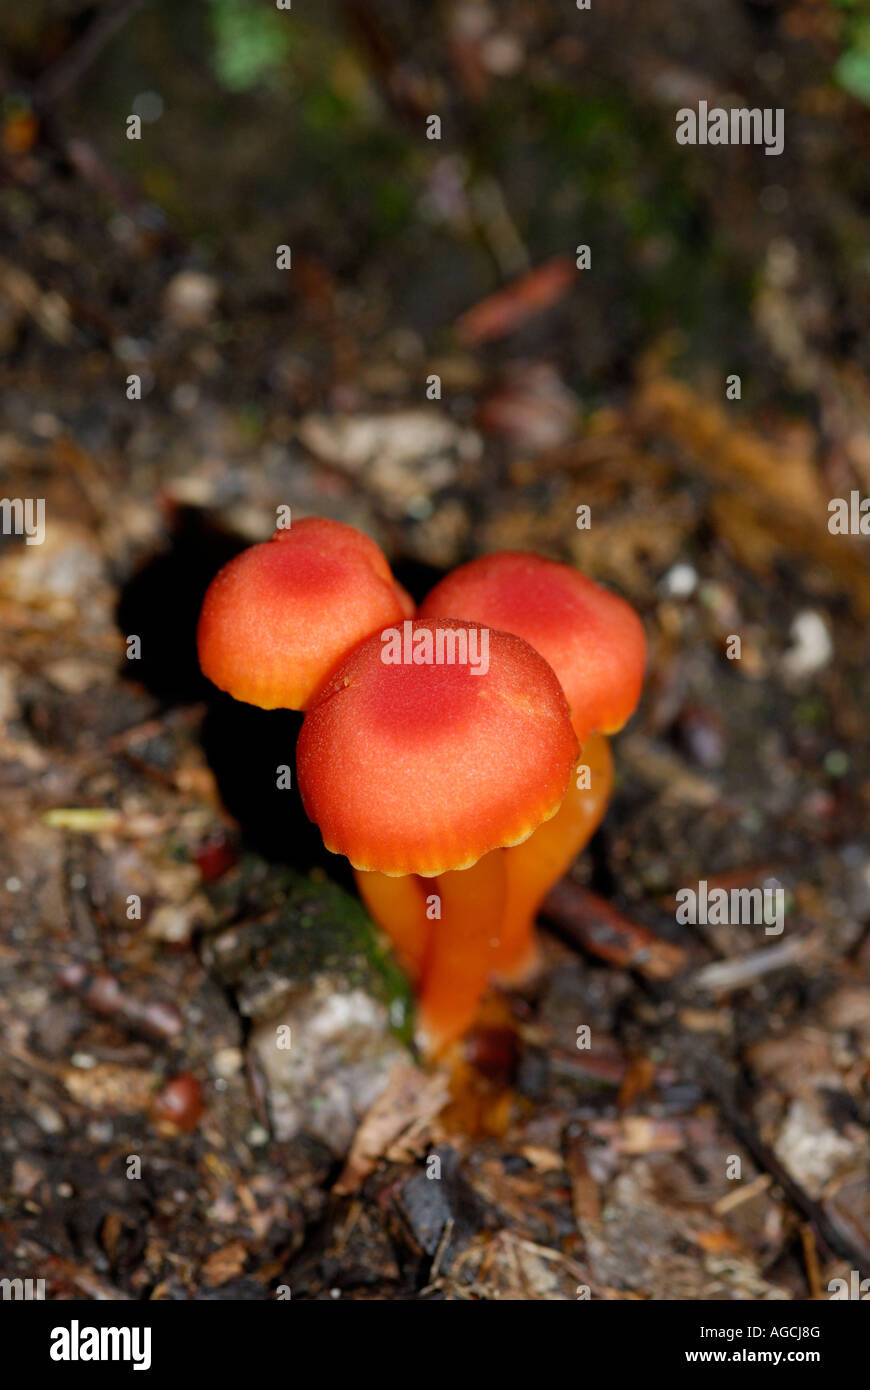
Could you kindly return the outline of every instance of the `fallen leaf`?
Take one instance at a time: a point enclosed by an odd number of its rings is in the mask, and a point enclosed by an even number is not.
[[[566,257],[558,257],[533,269],[478,303],[461,316],[457,324],[457,332],[465,344],[477,344],[506,336],[531,318],[561,299],[575,279],[575,270],[572,262]]]
[[[202,1269],[203,1281],[211,1287],[217,1287],[227,1282],[241,1273],[248,1258],[248,1250],[242,1242],[237,1241],[230,1243],[214,1252],[205,1262]]]
[[[338,1195],[346,1195],[356,1190],[384,1156],[396,1159],[415,1151],[415,1141],[446,1104],[449,1097],[446,1079],[440,1072],[428,1075],[417,1068],[404,1063],[397,1063],[391,1070],[385,1088],[366,1114],[357,1130],[345,1166],[332,1191]]]

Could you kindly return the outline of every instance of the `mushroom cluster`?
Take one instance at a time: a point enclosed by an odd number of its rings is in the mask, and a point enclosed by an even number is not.
[[[348,858],[367,909],[388,935],[418,997],[418,1038],[425,1052],[436,1055],[469,1029],[489,979],[519,984],[536,966],[535,915],[548,889],[563,875],[603,818],[614,777],[607,735],[621,728],[638,703],[645,659],[644,630],[632,607],[570,567],[521,552],[500,552],[461,566],[433,589],[417,611],[374,542],[342,523],[312,517],[243,552],[217,573],[205,596],[197,636],[201,670],[221,689],[247,704],[306,711],[297,748],[298,785],[306,813],[319,827],[327,848]]]

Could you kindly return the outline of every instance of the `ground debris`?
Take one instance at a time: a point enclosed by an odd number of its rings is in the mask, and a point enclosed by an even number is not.
[[[268,1299],[453,1300],[804,1299],[870,1262],[867,1165],[870,876],[866,537],[829,532],[828,503],[870,489],[870,306],[862,108],[831,81],[837,22],[831,6],[717,4],[723,44],[661,0],[597,21],[566,37],[563,5],[429,7],[422,29],[395,6],[344,6],[354,31],[311,8],[305,42],[242,91],[231,86],[259,45],[179,65],[190,39],[184,5],[103,51],[98,81],[81,82],[73,30],[28,17],[3,55],[15,91],[66,92],[47,120],[14,103],[3,118],[0,289],[0,472],[4,497],[45,500],[45,538],[0,535],[0,1007],[4,1274],[45,1277],[51,1299]],[[444,1076],[414,1066],[411,998],[390,954],[282,794],[262,794],[299,724],[229,704],[199,676],[195,621],[205,584],[242,545],[268,538],[280,507],[342,519],[377,538],[418,600],[448,567],[495,548],[531,549],[574,564],[637,604],[650,641],[644,701],[613,745],[618,785],[602,829],[549,904],[563,940],[545,931],[542,977],[506,997],[462,1053],[467,1103],[442,1108]],[[688,149],[674,178],[673,106],[728,91],[740,70],[777,83],[800,128],[781,187],[749,149],[706,162]],[[675,892],[774,875],[787,889],[784,936],[768,944],[755,928],[676,923]],[[115,93],[166,101],[139,148],[127,145]],[[444,146],[420,147],[431,111],[443,111]],[[292,241],[292,274],[276,270],[274,248]],[[578,268],[576,237],[589,241],[595,273]],[[202,144],[220,148],[225,176],[216,181]],[[742,374],[743,398],[724,398],[730,372]],[[304,133],[278,150],[269,130]]]
[[[344,1168],[332,1191],[337,1195],[347,1195],[355,1191],[382,1158],[394,1161],[407,1161],[419,1153],[431,1122],[448,1101],[448,1090],[444,1076],[438,1072],[428,1076],[415,1068],[399,1064],[394,1067],[382,1092],[364,1118],[355,1136]]]

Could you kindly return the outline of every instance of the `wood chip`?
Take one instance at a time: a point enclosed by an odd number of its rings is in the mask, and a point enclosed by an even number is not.
[[[415,1152],[422,1136],[449,1099],[447,1080],[442,1073],[426,1074],[416,1067],[398,1062],[391,1070],[385,1088],[364,1117],[355,1135],[345,1166],[333,1189],[336,1195],[346,1195],[355,1191],[383,1158],[397,1161]]]

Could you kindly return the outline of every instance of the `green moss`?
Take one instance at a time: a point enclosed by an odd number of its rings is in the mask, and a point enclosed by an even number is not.
[[[356,899],[328,880],[316,881],[288,869],[274,867],[253,856],[247,856],[234,871],[209,891],[222,944],[210,952],[210,962],[227,986],[236,987],[254,971],[296,988],[326,971],[339,975],[351,988],[360,987],[382,1002],[389,1011],[392,1032],[409,1046],[412,1042],[414,998],[388,942]]]

